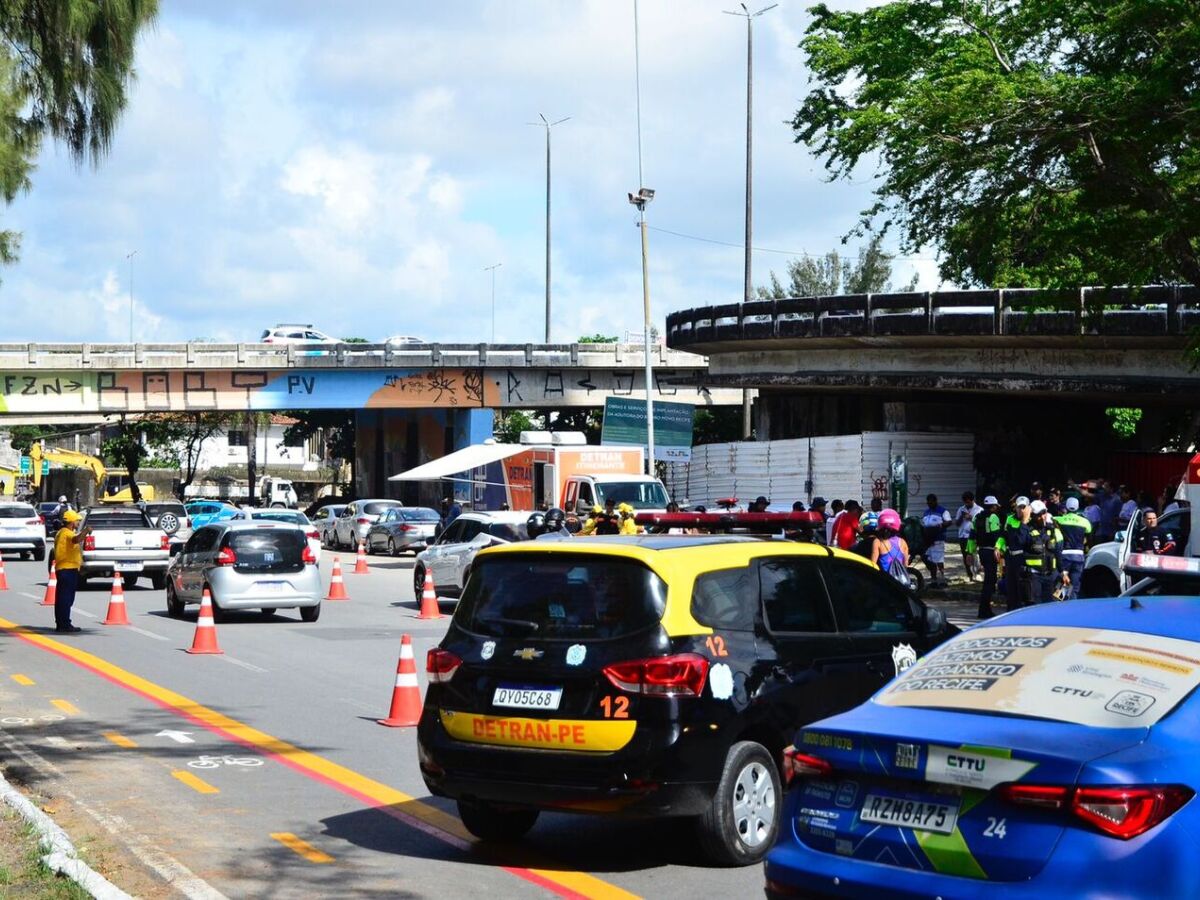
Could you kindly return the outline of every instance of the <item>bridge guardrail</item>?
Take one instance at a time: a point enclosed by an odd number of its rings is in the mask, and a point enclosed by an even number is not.
[[[1200,287],[1188,285],[1133,288],[1090,287],[1074,290],[1003,289],[865,294],[762,300],[689,309],[669,314],[666,325],[667,346],[676,349],[724,341],[802,338],[1035,335],[1040,336],[1180,336],[1200,326]]]

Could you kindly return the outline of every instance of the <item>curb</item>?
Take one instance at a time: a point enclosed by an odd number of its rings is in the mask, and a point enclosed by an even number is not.
[[[130,895],[118,888],[79,859],[75,848],[66,832],[41,810],[15,788],[0,773],[0,799],[10,807],[37,832],[39,843],[45,852],[41,860],[49,869],[71,879],[97,900],[133,900]]]

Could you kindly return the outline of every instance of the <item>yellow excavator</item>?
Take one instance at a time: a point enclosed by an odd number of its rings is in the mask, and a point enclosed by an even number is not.
[[[31,445],[29,454],[31,461],[30,482],[35,489],[40,487],[42,476],[42,461],[47,460],[64,466],[87,469],[92,472],[101,503],[129,503],[133,500],[128,471],[114,470],[110,472],[99,458],[81,452],[60,448],[45,447],[40,440]],[[139,481],[138,486],[143,500],[155,500],[155,494],[153,486]]]

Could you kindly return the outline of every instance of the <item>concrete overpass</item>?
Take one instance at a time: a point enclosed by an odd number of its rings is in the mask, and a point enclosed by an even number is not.
[[[786,389],[789,393],[853,391],[902,396],[986,395],[1055,396],[1070,392],[1117,405],[1159,404],[1195,406],[1200,374],[1188,358],[1189,334],[1200,328],[1200,289],[1189,285],[1133,289],[1086,288],[1075,291],[995,290],[887,294],[785,299],[689,309],[667,316],[668,346],[709,356],[709,386]]]
[[[386,345],[380,344],[300,345],[191,343],[181,344],[8,344],[0,344],[0,417],[44,420],[66,417],[73,421],[130,412],[213,410],[357,409],[361,410],[543,408],[602,406],[606,396],[645,396],[643,348],[624,344],[503,345],[473,344]],[[741,390],[707,386],[707,361],[700,355],[659,346],[653,350],[655,398],[704,405],[733,405],[741,402]]]

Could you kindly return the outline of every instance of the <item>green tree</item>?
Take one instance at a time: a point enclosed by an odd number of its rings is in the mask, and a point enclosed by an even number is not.
[[[496,416],[493,428],[493,436],[498,443],[518,443],[522,431],[536,430],[528,412],[520,410],[512,410]]]
[[[832,178],[848,179],[861,165],[878,169],[874,204],[863,212],[860,227],[898,228],[904,253],[931,245],[941,250],[941,276],[949,281],[999,286],[1025,285],[1132,284],[1184,280],[1200,284],[1200,84],[1200,9],[1193,0],[894,0],[860,12],[837,12],[820,3],[802,43],[814,83],[793,120],[794,136],[822,158]]]
[[[597,333],[592,335],[585,335],[581,336],[577,339],[577,343],[584,344],[606,344],[618,342],[618,337]]]
[[[234,417],[232,413],[220,411],[199,411],[197,412],[174,413],[169,416],[177,425],[177,435],[173,449],[175,467],[180,469],[180,495],[185,496],[188,489],[195,480],[203,446],[209,440],[222,434],[232,422]]]
[[[324,457],[329,460],[338,459],[349,461],[352,466],[356,455],[356,426],[354,410],[321,410],[291,410],[282,414],[297,420],[294,424],[288,426],[284,432],[284,444],[306,441],[319,433],[324,436]],[[333,467],[334,474],[336,479],[337,468]]]
[[[1111,429],[1116,436],[1123,439],[1128,439],[1136,436],[1138,425],[1143,417],[1143,411],[1139,408],[1106,408],[1105,413],[1109,421]]]
[[[112,433],[101,444],[101,454],[110,465],[119,465],[127,470],[131,487],[131,495],[134,502],[139,502],[142,498],[136,478],[138,472],[150,460],[161,460],[172,452],[181,435],[181,426],[170,416],[150,416],[133,419],[121,416]]]
[[[865,293],[880,293],[892,290],[891,278],[894,256],[882,249],[882,235],[874,235],[867,245],[860,248],[855,259],[843,259],[836,250],[819,257],[805,257],[787,263],[788,284],[783,284],[773,270],[770,274],[770,286],[757,288],[758,298],[766,300],[793,297],[810,297]],[[910,282],[900,290],[914,290],[917,280],[915,274]]]
[[[45,135],[64,143],[75,161],[97,164],[111,145],[117,121],[127,102],[127,89],[133,77],[134,50],[138,35],[157,15],[157,0],[10,0],[0,7],[0,32],[5,37],[0,52],[0,193],[8,204],[31,186],[30,174]],[[10,263],[18,256],[20,233],[0,230],[0,262]]]
[[[10,446],[22,454],[28,454],[31,445],[39,440],[44,440],[49,444],[53,445],[62,437],[80,433],[79,427],[74,425],[17,425],[8,429]]]

